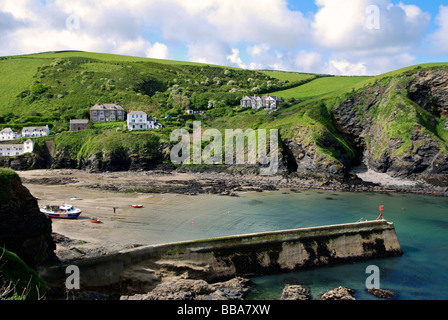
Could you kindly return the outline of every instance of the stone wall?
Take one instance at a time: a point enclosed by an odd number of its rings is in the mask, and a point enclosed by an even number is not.
[[[164,276],[171,275],[188,274],[188,278],[215,281],[233,277],[285,272],[307,268],[333,264],[365,260],[375,258],[400,255],[402,251],[393,224],[386,221],[367,222],[253,234],[141,247],[119,252],[111,255],[81,260],[71,263],[79,267],[81,288],[85,289],[124,294],[148,292],[158,284]],[[41,276],[52,286],[64,286],[66,265],[60,265],[41,270]]]

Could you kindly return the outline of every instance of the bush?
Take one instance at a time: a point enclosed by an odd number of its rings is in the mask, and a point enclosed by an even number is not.
[[[12,252],[0,247],[0,300],[36,300],[43,299],[48,289],[46,283],[42,280],[37,272],[26,265],[22,259]]]

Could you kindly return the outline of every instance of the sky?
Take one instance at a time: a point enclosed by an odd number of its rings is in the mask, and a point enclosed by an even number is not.
[[[430,62],[448,62],[448,1],[390,0],[154,0],[0,0],[0,56],[4,56],[62,50],[76,50],[208,63],[250,69],[268,69],[299,72],[345,75],[375,75],[412,65]]]

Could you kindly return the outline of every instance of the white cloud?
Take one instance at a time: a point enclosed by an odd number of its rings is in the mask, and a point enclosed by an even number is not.
[[[295,56],[294,61],[294,66],[295,66],[294,70],[297,70],[301,72],[311,72],[309,73],[315,72],[321,69],[323,62],[322,56],[320,53],[316,52],[310,52],[302,50]]]
[[[321,70],[322,73],[325,73],[337,75],[346,75],[350,76],[357,75],[377,75],[415,64],[416,57],[408,53],[397,53],[399,54],[389,55],[385,54],[368,57],[362,56],[351,56],[350,59],[346,59],[347,54],[335,54],[330,57],[327,63],[325,63]]]
[[[153,46],[149,47],[146,51],[146,55],[148,58],[165,59],[170,59],[171,57],[170,51],[166,45],[162,43],[156,42]]]
[[[432,43],[432,52],[440,54],[448,54],[448,6],[441,5],[439,8],[439,12],[436,18],[436,22],[439,28],[430,36],[430,40]]]
[[[239,49],[235,48],[232,48],[232,54],[227,56],[227,60],[232,64],[244,69],[247,67],[244,65],[242,60],[239,55],[240,54]]]
[[[226,65],[228,62],[227,58],[230,53],[230,48],[224,43],[215,41],[207,42],[199,42],[187,44],[188,52],[188,57],[189,61],[211,64],[222,65]]]
[[[250,46],[247,48],[247,52],[252,56],[255,56],[260,55],[266,52],[270,49],[270,45],[268,44],[259,44],[257,45]]]
[[[5,55],[68,49],[124,54],[165,59],[173,57],[169,48],[186,48],[187,57],[179,59],[215,64],[227,65],[253,69],[274,69],[307,72],[347,74],[372,74],[397,68],[408,62],[415,62],[416,58],[411,52],[418,47],[431,17],[417,6],[389,0],[314,0],[318,8],[316,13],[305,16],[300,12],[291,10],[286,0],[133,0],[129,1],[117,0],[100,1],[82,0],[60,0],[44,1],[22,0],[0,0],[0,54]],[[430,38],[442,53],[448,53],[448,6],[441,6],[437,21],[439,28]],[[366,23],[370,14],[366,10],[369,5],[375,5],[379,10],[379,29],[371,29]],[[79,19],[79,27],[69,31],[66,24],[67,18],[73,14]]]
[[[389,0],[377,0],[373,2],[369,0],[315,0],[320,10],[314,15],[313,27],[315,40],[318,45],[335,50],[368,50],[377,48],[406,47],[416,44],[422,39],[425,29],[430,22],[430,15],[422,11],[419,7],[412,5],[405,5],[401,2],[397,5],[392,4]],[[378,29],[371,27],[372,18],[377,20]],[[370,12],[366,9],[373,5],[377,12]]]

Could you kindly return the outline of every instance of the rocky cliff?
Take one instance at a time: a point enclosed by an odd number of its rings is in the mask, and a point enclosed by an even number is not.
[[[322,117],[310,116],[315,121],[308,125],[299,124],[295,129],[295,135],[292,139],[284,140],[285,160],[290,171],[302,173],[308,171],[333,175],[345,175],[355,167],[362,165],[376,172],[385,173],[393,177],[417,178],[438,186],[448,186],[448,148],[447,144],[448,134],[448,69],[440,70],[416,70],[401,75],[377,80],[375,84],[353,93],[338,102],[314,107],[314,113],[321,109]],[[323,115],[328,108],[328,116]],[[314,128],[323,124],[323,128]],[[324,123],[323,118],[330,120]]]
[[[448,70],[428,70],[392,79],[383,84],[379,84],[363,91],[335,106],[332,110],[336,125],[341,132],[354,146],[359,152],[357,156],[369,167],[379,172],[386,172],[393,176],[409,177],[417,175],[431,179],[445,181],[448,173],[448,149],[443,124],[444,120],[448,115]]]
[[[35,267],[46,263],[55,258],[54,250],[55,246],[51,235],[52,231],[51,220],[46,217],[39,211],[37,199],[33,197],[27,188],[23,186],[19,177],[13,170],[0,169],[0,246],[15,253],[20,257],[31,267]]]

